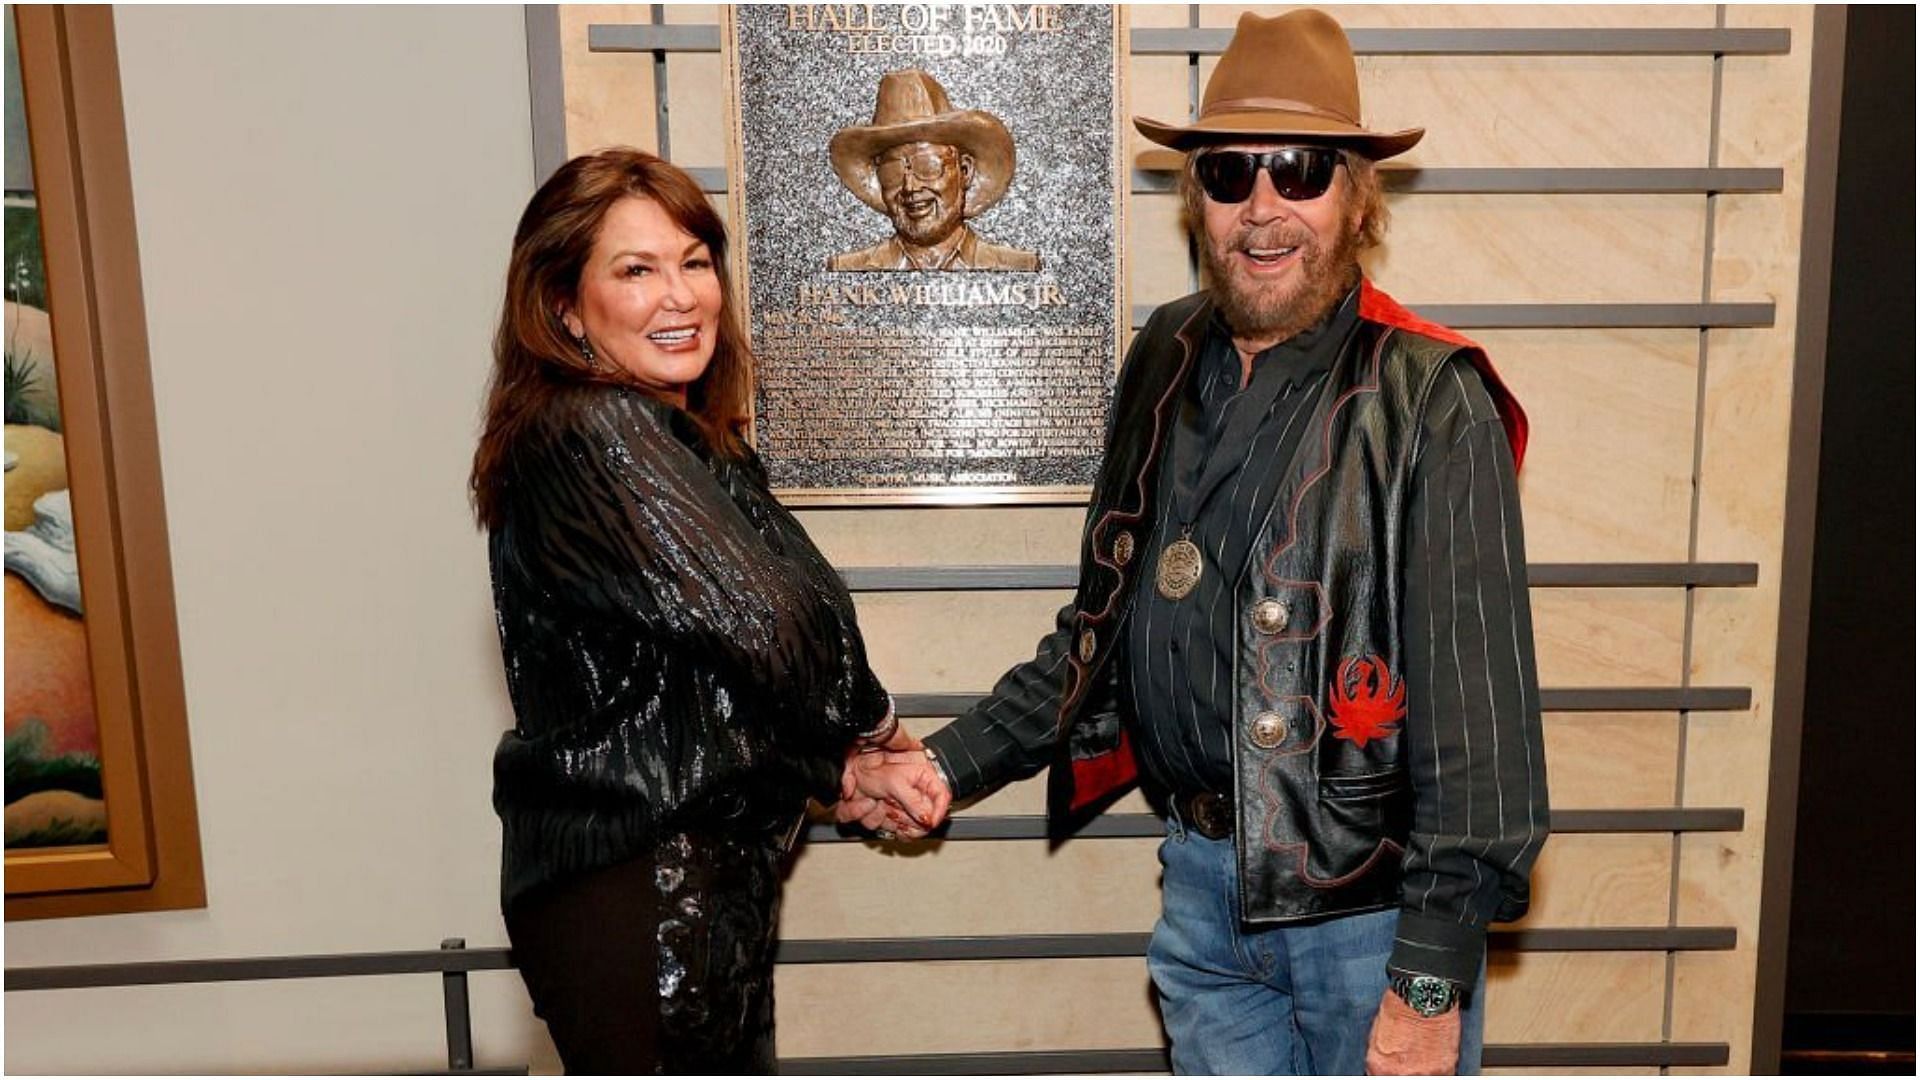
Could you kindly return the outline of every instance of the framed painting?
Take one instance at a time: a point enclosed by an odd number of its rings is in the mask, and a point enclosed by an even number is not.
[[[111,8],[14,5],[6,16],[5,307],[5,871],[7,919],[205,906],[128,163]]]

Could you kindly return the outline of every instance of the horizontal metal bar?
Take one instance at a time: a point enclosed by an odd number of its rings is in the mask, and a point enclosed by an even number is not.
[[[1536,587],[1636,588],[1649,587],[1748,587],[1758,584],[1759,571],[1757,563],[1532,563],[1527,570],[1529,586]]]
[[[1707,1067],[1728,1065],[1730,1059],[1728,1043],[1586,1043],[1544,1044],[1489,1044],[1483,1053],[1483,1065],[1491,1067],[1574,1067],[1690,1066]]]
[[[903,718],[932,717],[955,717],[963,713],[985,695],[977,692],[969,693],[930,693],[896,694],[893,698],[896,714]]]
[[[1120,958],[1145,956],[1150,933],[1107,933],[1097,934],[1024,935],[806,940],[783,940],[777,945],[776,962],[783,964],[860,963],[892,962]]]
[[[1146,954],[1150,933],[1097,933],[1085,934],[1000,935],[850,939],[783,940],[777,945],[778,964],[870,963],[1013,960],[1056,960],[1141,957]],[[1489,934],[1489,947],[1518,952],[1726,951],[1735,947],[1737,935],[1733,927],[1629,927],[1611,928],[1493,929]]]
[[[777,1070],[783,1075],[867,1075],[890,1076],[934,1075],[1041,1075],[1163,1073],[1170,1072],[1170,1062],[1165,1049],[1059,1050],[840,1057],[780,1058]]]
[[[1790,51],[1791,33],[1783,28],[1662,29],[1630,28],[1463,29],[1445,28],[1353,28],[1346,32],[1357,55],[1524,55],[1549,56],[1644,55],[1749,55],[1782,54]],[[590,24],[587,43],[592,52],[718,52],[721,45],[718,25]],[[1130,49],[1133,55],[1214,55],[1223,51],[1232,33],[1230,28],[1141,28],[1130,31]]]
[[[102,987],[457,972],[512,969],[512,964],[506,948],[471,949],[148,962],[6,969],[4,989],[8,992]]]
[[[1069,589],[1077,585],[1078,567],[1057,565],[1016,565],[861,567],[842,568],[840,573],[850,592],[1034,590]]]
[[[74,965],[7,969],[5,977],[6,992],[334,977],[509,970],[514,967],[508,948],[475,949]],[[1144,954],[1150,934],[1111,933],[781,941],[776,961],[786,964],[1130,957]],[[1696,951],[1734,948],[1735,930],[1723,927],[1554,929],[1494,930],[1490,939],[1499,947],[1525,951]]]
[[[1739,808],[1690,808],[1685,807],[1606,810],[1552,810],[1550,828],[1555,834],[1724,832],[1736,832],[1744,829],[1744,811]],[[946,841],[1038,840],[1050,837],[1047,819],[1042,815],[1001,815],[965,814],[952,817],[935,836]],[[1070,834],[1074,839],[1144,839],[1162,837],[1166,828],[1154,813],[1105,813],[1077,824]],[[818,821],[807,828],[808,843],[868,842],[873,838],[863,832]]]
[[[1383,167],[1378,171],[1386,191],[1407,194],[1689,194],[1768,193],[1784,190],[1784,170],[1776,168],[1679,168]],[[1132,173],[1132,194],[1172,193],[1176,187],[1176,165],[1165,168],[1137,167]]]
[[[1547,712],[1726,711],[1742,711],[1751,708],[1752,692],[1748,687],[1627,687],[1623,688],[1576,688],[1542,689],[1541,708]],[[901,717],[953,717],[963,713],[985,695],[979,692],[966,693],[916,693],[895,695],[896,710]]]
[[[1761,328],[1773,326],[1775,307],[1771,302],[1746,303],[1475,303],[1414,305],[1412,309],[1423,318],[1456,329],[1703,328]],[[1153,305],[1134,305],[1131,314],[1134,329],[1142,328],[1154,309]]]
[[[1659,687],[1655,688],[1579,688],[1545,689],[1541,690],[1542,710],[1550,712],[1717,711],[1743,711],[1752,707],[1752,690],[1740,687],[1693,687],[1677,688]]]
[[[1677,29],[1617,28],[1355,28],[1345,31],[1356,55],[1511,55],[1562,56],[1639,55],[1652,56],[1784,54],[1790,50],[1790,31],[1776,28]],[[1223,52],[1232,34],[1232,28],[1140,28],[1130,30],[1130,51],[1135,55],[1211,55]]]
[[[1591,928],[1494,929],[1489,936],[1490,945],[1521,952],[1729,951],[1737,946],[1737,930],[1731,927],[1610,927]]]
[[[1708,194],[1780,192],[1784,187],[1784,169],[1772,168],[1431,168],[1382,168],[1381,173],[1386,190],[1404,194]],[[1175,173],[1165,169],[1135,168],[1130,191],[1135,195],[1170,193],[1175,190]],[[730,180],[724,167],[704,166],[686,168],[703,190],[713,195],[726,193]]]
[[[1075,588],[1079,571],[1073,565],[970,565],[847,567],[840,572],[851,592],[1042,590]],[[1753,586],[1759,580],[1757,563],[1539,563],[1528,566],[1528,583],[1535,587],[1574,587],[1619,588],[1709,586]]]
[[[1024,1051],[875,1056],[784,1058],[779,1062],[780,1073],[790,1075],[1035,1075],[1168,1073],[1172,1065],[1164,1048],[1143,1049]],[[1484,1047],[1482,1065],[1489,1067],[1544,1067],[1725,1066],[1730,1060],[1727,1043],[1525,1043],[1519,1044],[1490,1044]]]
[[[588,28],[588,47],[590,52],[719,52],[721,47],[720,27],[714,24],[590,24]]]
[[[1551,812],[1551,830],[1557,834],[1738,832],[1744,829],[1744,809],[1737,807],[1714,807],[1700,808],[1663,807],[1657,808],[1590,810],[1560,810]]]

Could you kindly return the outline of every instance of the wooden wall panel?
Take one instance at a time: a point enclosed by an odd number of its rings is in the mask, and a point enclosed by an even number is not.
[[[651,64],[636,64],[630,54],[594,53],[587,48],[588,26],[605,23],[649,23],[651,6],[643,4],[557,5],[562,53],[567,153],[576,155],[611,145],[627,145],[653,149],[657,144],[655,83]]]
[[[886,937],[1148,932],[1158,917],[1158,839],[1105,839],[1070,843],[1050,852],[1045,841],[953,842],[905,847],[896,853],[874,844],[816,844],[801,853],[789,882],[781,933],[784,938]],[[995,886],[1019,881],[1018,890]]]
[[[1160,1029],[1143,958],[1089,960],[952,962],[886,965],[878,971],[870,965],[782,966],[776,980],[776,1019],[781,1057],[1149,1047],[1160,1045]],[[851,1002],[843,995],[858,987]]]
[[[1180,201],[1173,193],[1134,195],[1128,205],[1127,235],[1129,243],[1127,254],[1129,300],[1131,304],[1158,304],[1187,294],[1194,290],[1195,272],[1189,253],[1189,245],[1180,224]]]
[[[1543,719],[1551,801],[1554,806],[1587,809],[1631,809],[1673,806],[1677,777],[1680,716],[1674,713],[1549,713]]]
[[[1698,1038],[1702,1032],[1734,1032],[1733,1072],[1748,1068],[1756,969],[1760,875],[1765,849],[1774,658],[1779,612],[1779,573],[1793,365],[1812,36],[1812,10],[1798,7],[1732,7],[1726,12],[1729,26],[1788,26],[1795,44],[1788,55],[1726,58],[1717,161],[1728,166],[1764,161],[1785,168],[1786,181],[1781,195],[1724,196],[1716,200],[1716,238],[1708,285],[1713,296],[1769,294],[1776,302],[1776,325],[1765,330],[1711,332],[1708,338],[1697,541],[1700,559],[1737,557],[1760,563],[1760,586],[1730,594],[1706,593],[1695,607],[1690,675],[1698,682],[1749,685],[1755,690],[1751,713],[1692,717],[1686,730],[1684,798],[1688,805],[1740,805],[1747,808],[1746,830],[1738,834],[1682,837],[1678,916],[1683,923],[1709,919],[1739,928],[1739,947],[1730,952],[1679,958],[1672,990],[1674,1038]]]
[[[1368,265],[1379,284],[1404,302],[1527,302],[1538,303],[1637,302],[1685,302],[1697,299],[1705,219],[1702,199],[1683,195],[1423,195],[1392,200],[1395,216],[1387,241],[1373,253]],[[1566,272],[1573,262],[1580,266],[1578,275]]]
[[[1573,834],[1551,836],[1536,866],[1532,902],[1528,916],[1514,925],[1529,927],[1586,927],[1665,926],[1668,920],[1671,872],[1671,838],[1660,834]]]
[[[667,65],[668,121],[672,157],[677,163],[725,166],[730,122],[724,62],[718,53],[677,53]],[[672,24],[715,24],[724,10],[716,5],[689,5],[671,4],[665,6],[665,22]],[[871,116],[872,100],[861,101],[863,119]]]
[[[1055,612],[1073,596],[1065,591],[1018,591],[987,594],[949,593],[897,593],[864,595],[857,602],[872,666],[892,692],[960,692],[987,690],[1010,665],[1033,657],[1033,647],[1043,634],[1053,629]]]
[[[1429,133],[1398,164],[1425,166],[1529,166],[1698,167],[1704,164],[1711,96],[1712,60],[1705,57],[1473,57],[1379,55],[1358,57],[1365,120],[1384,131],[1423,126]],[[1202,88],[1218,61],[1204,56],[1199,63]],[[1595,109],[1595,100],[1612,100],[1620,108]]]
[[[1532,589],[1536,650],[1542,687],[1643,686],[1671,686],[1678,683],[1685,600],[1676,589]]]
[[[1537,562],[1686,560],[1693,488],[1692,473],[1699,332],[1691,329],[1586,330],[1492,330],[1473,333],[1529,413],[1531,432],[1521,482],[1529,559]]]
[[[1489,1043],[1552,1042],[1646,1042],[1659,1040],[1664,996],[1665,955],[1656,953],[1494,953],[1489,957],[1486,1039]]]

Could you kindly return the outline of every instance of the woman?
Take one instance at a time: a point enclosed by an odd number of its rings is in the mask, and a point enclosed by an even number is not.
[[[571,160],[537,191],[516,228],[484,427],[470,482],[479,521],[488,531],[498,624],[516,722],[496,750],[494,803],[503,823],[503,905],[516,962],[569,1072],[770,1072],[773,1066],[771,978],[780,863],[811,796],[834,801],[850,749],[912,749],[867,661],[848,592],[793,518],[770,496],[761,464],[744,440],[752,366],[744,335],[729,303],[724,226],[688,175],[652,155],[621,148]]]

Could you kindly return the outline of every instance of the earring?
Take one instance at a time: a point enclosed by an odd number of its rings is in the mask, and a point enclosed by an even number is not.
[[[591,369],[599,370],[600,366],[595,353],[587,337],[582,333],[574,338],[575,343],[585,364]]]

